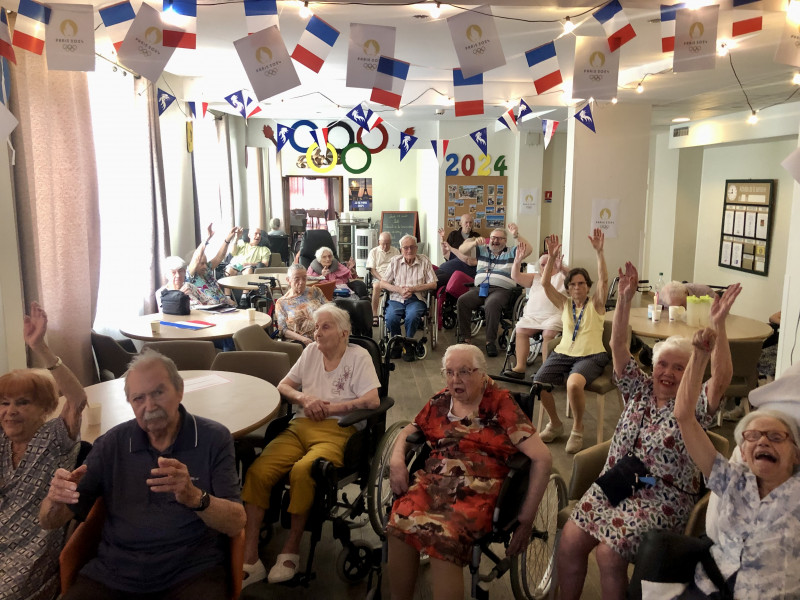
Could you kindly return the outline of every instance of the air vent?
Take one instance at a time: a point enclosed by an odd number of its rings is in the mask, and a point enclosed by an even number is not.
[[[430,15],[421,14],[412,15],[414,19],[422,20],[425,20],[430,19]]]
[[[688,136],[689,132],[689,127],[687,126],[683,126],[685,127],[676,127],[673,131],[673,137],[681,137]]]

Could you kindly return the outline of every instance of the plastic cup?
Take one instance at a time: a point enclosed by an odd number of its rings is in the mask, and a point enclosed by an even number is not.
[[[254,322],[256,319],[256,309],[254,308],[248,308],[247,310],[248,318],[250,322]]]
[[[160,333],[160,320],[152,320],[150,324],[151,328],[151,332],[155,335]]]
[[[89,426],[100,425],[102,413],[102,404],[88,404],[86,412],[87,412],[87,418]]]
[[[660,321],[661,317],[662,305],[658,304],[654,304],[651,309],[652,311],[652,322],[656,323]]]
[[[668,309],[669,322],[673,322],[679,320],[680,314],[680,309],[683,307],[675,306],[670,306]]]

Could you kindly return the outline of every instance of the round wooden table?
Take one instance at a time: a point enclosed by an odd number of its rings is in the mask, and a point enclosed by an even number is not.
[[[228,276],[218,279],[218,283],[221,287],[243,291],[254,291],[258,289],[258,285],[251,285],[250,282],[257,282],[261,281],[265,283],[269,283],[269,280],[259,280],[259,274],[240,275]],[[277,281],[279,276],[275,275],[269,275],[270,277],[274,277]]]
[[[632,308],[630,314],[630,325],[634,334],[643,337],[658,339],[665,339],[673,335],[679,335],[690,338],[698,328],[689,326],[683,321],[669,321],[666,307],[662,312],[661,320],[657,323],[647,318],[647,307],[641,308]],[[770,336],[773,329],[766,323],[753,319],[736,315],[729,315],[726,320],[726,331],[729,341],[763,340]],[[608,311],[605,315],[605,321],[613,321],[614,311]]]
[[[166,315],[158,313],[136,317],[120,326],[120,333],[129,338],[146,341],[179,340],[212,340],[230,338],[236,331],[253,324],[257,324],[266,329],[272,322],[271,316],[258,311],[255,312],[255,320],[251,322],[246,311],[241,310],[225,313],[221,313],[192,309],[189,315]],[[168,325],[163,322],[172,322],[179,323],[186,321],[202,321],[214,325],[200,329],[186,329]],[[162,321],[159,334],[153,334],[151,330],[151,323],[154,319]]]
[[[189,413],[216,421],[227,427],[235,439],[256,429],[274,418],[280,405],[280,395],[276,387],[264,380],[245,374],[223,371],[188,370],[180,372],[185,385],[182,403]],[[134,418],[134,413],[124,394],[124,379],[120,378],[87,387],[88,405],[84,412],[81,433],[82,440],[91,442],[115,426]],[[89,425],[89,412],[98,405],[102,406],[100,424]]]

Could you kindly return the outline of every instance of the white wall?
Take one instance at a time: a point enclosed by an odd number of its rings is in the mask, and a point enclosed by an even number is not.
[[[732,312],[765,321],[773,313],[780,309],[787,264],[787,254],[794,182],[789,174],[780,166],[780,162],[797,147],[797,138],[781,139],[724,145],[705,148],[697,232],[694,281],[715,285],[726,285],[737,281],[742,283],[743,291],[733,308]],[[725,181],[732,178],[743,179],[777,179],[777,184],[772,219],[772,239],[768,277],[717,267]]]
[[[650,177],[647,214],[645,259],[643,265],[638,265],[640,279],[648,279],[652,282],[656,281],[659,272],[663,272],[666,280],[671,280],[677,188],[680,151],[669,149],[669,134],[665,132],[652,136],[650,157]]]
[[[540,254],[544,247],[543,241],[546,236],[554,233],[563,237],[565,185],[566,167],[567,139],[566,133],[560,133],[553,136],[549,145],[543,156],[543,167],[541,201],[541,221],[538,239],[528,238],[530,242],[536,246],[535,253]],[[552,201],[547,204],[544,199],[544,193],[547,189],[552,192]]]

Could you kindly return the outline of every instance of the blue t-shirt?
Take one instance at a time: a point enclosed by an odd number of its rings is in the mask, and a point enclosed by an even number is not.
[[[516,284],[511,277],[512,268],[517,249],[517,246],[510,249],[506,246],[499,255],[495,256],[487,246],[476,246],[477,253],[476,256],[478,263],[475,278],[475,285],[478,286],[484,282],[488,278],[490,286],[495,286],[510,289],[516,286]]]
[[[173,445],[162,453],[150,445],[147,435],[134,420],[118,425],[97,439],[86,460],[87,472],[78,484],[80,502],[69,506],[80,520],[85,519],[98,496],[103,497],[106,507],[106,517],[97,556],[81,570],[82,574],[111,588],[134,593],[147,593],[165,590],[211,567],[225,564],[225,549],[229,547],[229,537],[208,527],[196,512],[177,502],[173,493],[151,492],[146,482],[159,456],[177,459],[187,466],[194,485],[216,497],[239,502],[239,482],[235,466],[233,440],[229,431],[219,423],[190,414],[180,405],[181,426]]]

